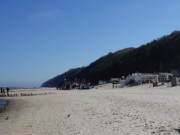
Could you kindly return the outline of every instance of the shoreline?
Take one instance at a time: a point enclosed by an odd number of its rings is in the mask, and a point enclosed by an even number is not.
[[[1,113],[5,111],[9,101],[8,100],[4,100],[0,99],[0,113]]]
[[[11,112],[12,109],[14,110],[15,108],[17,108],[17,106],[14,106],[14,102],[15,100],[14,99],[5,98],[5,99],[3,99],[1,98],[0,100],[5,100],[6,101],[6,104],[3,106],[3,109],[2,112],[0,113],[0,118],[4,115],[6,115],[7,113]],[[14,106],[14,107],[13,107]]]

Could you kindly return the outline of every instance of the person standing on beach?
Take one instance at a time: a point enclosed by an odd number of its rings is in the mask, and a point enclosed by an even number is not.
[[[10,87],[9,89],[8,86],[6,90],[7,92],[7,96],[9,96]]]
[[[7,89],[3,88],[3,95],[5,95],[5,90]]]
[[[3,88],[1,86],[1,93],[3,93]]]

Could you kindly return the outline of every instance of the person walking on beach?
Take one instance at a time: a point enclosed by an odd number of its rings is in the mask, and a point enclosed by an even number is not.
[[[9,89],[8,86],[6,90],[7,92],[7,96],[9,96],[10,87]]]

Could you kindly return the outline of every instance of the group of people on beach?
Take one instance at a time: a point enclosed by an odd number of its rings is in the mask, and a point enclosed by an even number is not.
[[[67,81],[65,78],[64,80],[59,82],[59,83],[56,87],[57,90],[60,89],[66,90],[69,89],[67,90],[79,88],[78,89],[84,88],[88,88],[90,87],[87,87],[91,85],[91,81],[90,80],[86,81],[85,79],[82,79],[82,82],[80,79],[76,79],[76,77],[74,81]]]
[[[9,96],[10,88],[9,87],[5,88],[2,88],[1,86],[0,93],[4,95],[5,95],[6,92],[7,94],[7,96]]]

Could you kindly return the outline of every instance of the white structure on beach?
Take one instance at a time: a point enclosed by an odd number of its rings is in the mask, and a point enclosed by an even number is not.
[[[152,82],[165,82],[171,80],[173,78],[173,74],[169,73],[161,73],[157,74],[147,73],[133,73],[132,75],[128,75],[126,78],[127,82],[131,82],[129,81],[134,80],[137,84],[139,81],[143,83]]]
[[[99,81],[98,85],[102,85],[108,83],[104,80],[99,80]]]
[[[118,84],[122,85],[120,86],[123,87],[127,84],[133,85],[137,84],[148,83],[155,83],[157,84],[159,82],[170,82],[172,80],[173,76],[173,74],[169,73],[161,73],[157,74],[149,73],[132,73],[132,75],[128,75],[125,79],[124,76],[120,79],[121,78],[111,78],[111,81],[113,85],[113,87],[116,86],[116,88]]]
[[[132,75],[129,75],[126,77],[127,83],[133,80],[133,81],[137,83],[141,82],[141,83],[145,82],[149,81],[147,82],[155,80],[157,77],[157,75],[156,74],[144,73],[132,73]]]
[[[160,82],[163,82],[171,80],[173,78],[173,74],[169,73],[159,73],[159,74],[158,78]]]

